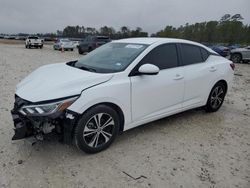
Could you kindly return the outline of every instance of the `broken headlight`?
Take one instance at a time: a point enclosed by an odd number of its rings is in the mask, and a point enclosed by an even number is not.
[[[61,112],[68,108],[78,97],[73,97],[71,98],[70,98],[63,100],[51,103],[35,105],[29,105],[21,107],[21,108],[19,111],[21,114],[31,116],[44,116],[53,114],[59,112]]]

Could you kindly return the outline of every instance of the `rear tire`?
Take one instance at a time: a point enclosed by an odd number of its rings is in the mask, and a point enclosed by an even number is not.
[[[104,105],[99,105],[92,108],[85,113],[83,115],[77,124],[74,133],[74,142],[78,149],[79,149],[87,153],[96,153],[104,150],[108,148],[112,143],[115,139],[118,134],[120,125],[119,116],[117,112],[112,108],[108,106]]]
[[[224,83],[220,82],[219,82],[215,84],[215,85],[212,89],[208,98],[207,103],[205,107],[205,110],[208,112],[215,112],[219,110],[223,103],[226,93],[226,87]]]
[[[93,50],[92,47],[89,47],[88,50],[88,52],[91,52]]]
[[[230,59],[234,62],[232,63],[240,63],[242,61],[242,57],[241,54],[237,53],[236,54],[232,54]]]
[[[83,53],[83,52],[79,46],[78,51],[78,53],[82,55]]]

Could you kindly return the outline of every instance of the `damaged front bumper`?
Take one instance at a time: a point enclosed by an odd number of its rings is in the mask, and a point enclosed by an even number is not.
[[[24,118],[21,117],[20,114],[16,113],[13,109],[11,112],[11,113],[14,123],[14,129],[15,133],[13,137],[12,136],[12,140],[16,140],[26,138],[33,136],[34,136],[34,129],[33,131],[32,126],[27,123]]]
[[[56,133],[60,141],[69,145],[72,141],[73,135],[73,131],[77,121],[78,121],[78,114],[74,112],[66,110],[66,111],[48,116],[26,116],[19,112],[19,109],[24,105],[30,104],[30,102],[24,100],[17,96],[15,98],[15,103],[14,108],[10,111],[14,122],[14,131],[15,133],[11,140],[27,139],[30,140],[43,140],[45,136],[49,135],[51,133]]]

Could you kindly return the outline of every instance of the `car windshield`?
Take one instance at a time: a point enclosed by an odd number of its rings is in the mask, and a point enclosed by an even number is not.
[[[100,73],[110,73],[119,72],[124,70],[131,64],[134,59],[146,49],[148,45],[142,44],[122,43],[118,43],[114,42],[116,43],[109,43],[98,48],[85,56],[75,63],[75,67]]]
[[[97,36],[96,41],[101,42],[107,42],[111,40],[107,37],[98,37]]]

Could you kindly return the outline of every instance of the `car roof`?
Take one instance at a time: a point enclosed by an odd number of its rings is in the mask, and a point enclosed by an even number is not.
[[[163,42],[168,43],[183,43],[196,45],[204,48],[211,52],[215,52],[214,51],[202,44],[195,42],[183,39],[171,38],[164,38],[148,37],[144,37],[140,38],[131,38],[116,40],[112,42],[125,43],[136,43],[140,44],[151,45],[155,43],[159,43]]]

